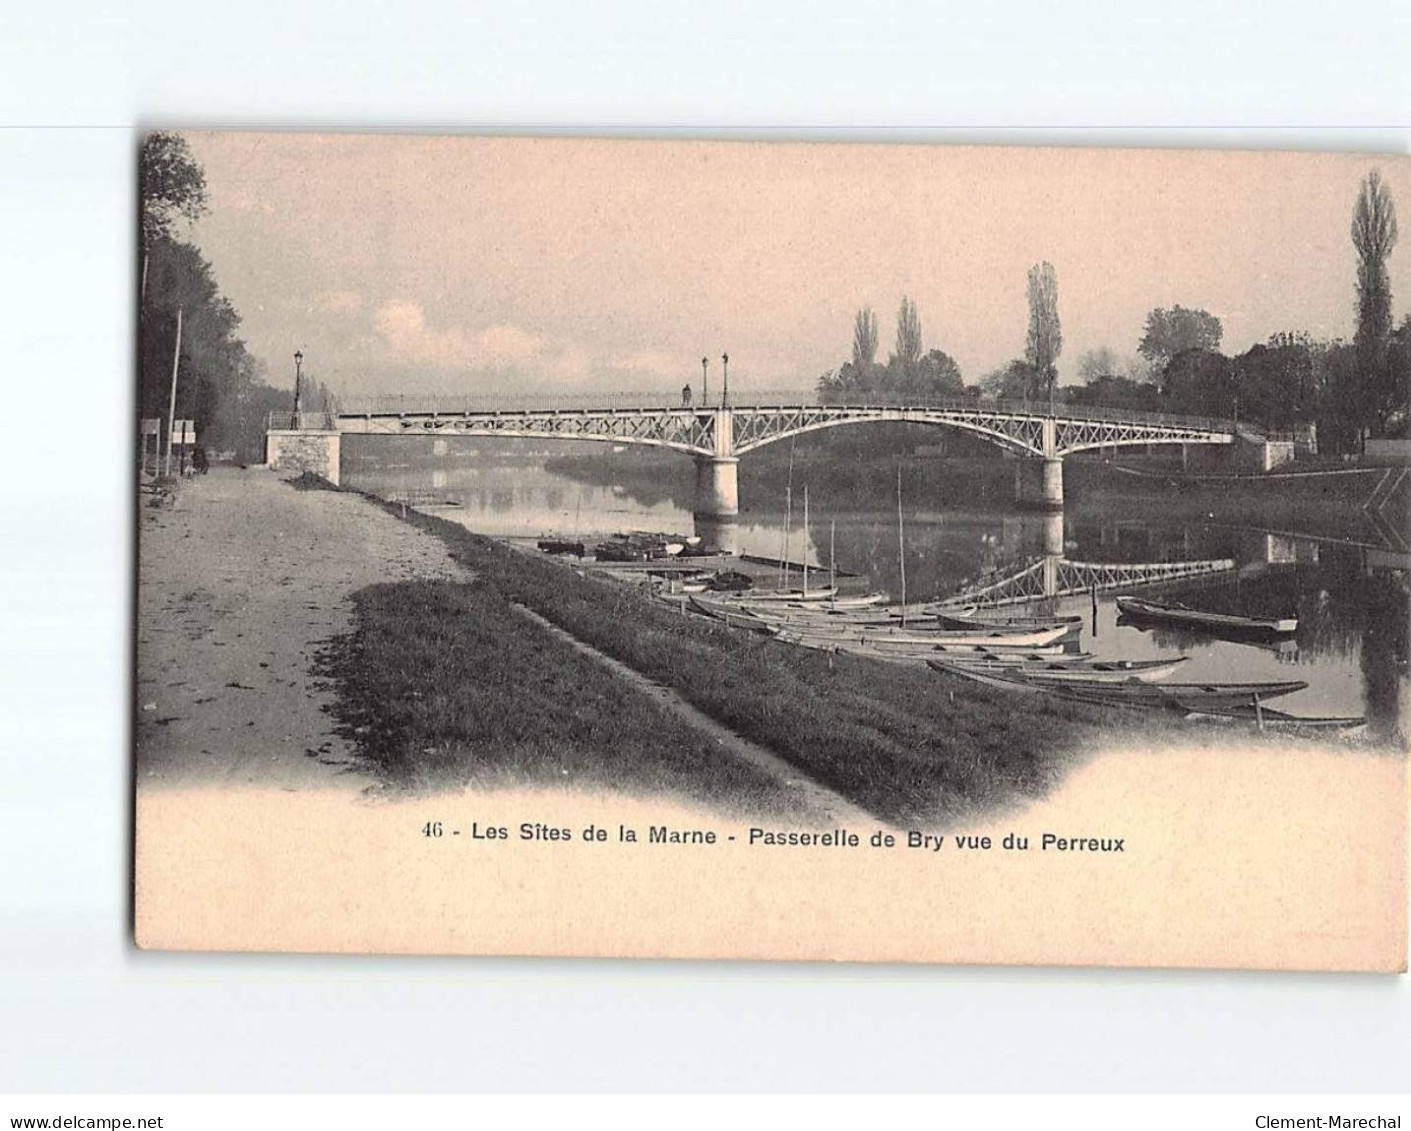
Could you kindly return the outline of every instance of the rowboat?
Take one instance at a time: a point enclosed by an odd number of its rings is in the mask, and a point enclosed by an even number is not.
[[[764,603],[813,602],[828,599],[836,593],[836,588],[832,586],[803,589],[781,589],[757,591],[752,590],[734,599],[743,603],[766,602]]]
[[[580,541],[551,538],[544,538],[537,541],[537,548],[544,553],[555,555],[571,555],[581,558],[585,555],[585,545]]]
[[[923,609],[923,615],[932,618],[945,627],[958,628],[986,627],[991,629],[997,626],[1035,628],[1059,624],[1081,627],[1084,619],[1078,615],[1049,617],[1013,616],[980,612],[965,613],[929,608]]]
[[[1002,674],[1018,674],[1032,681],[1042,683],[1086,683],[1124,684],[1133,679],[1144,683],[1166,679],[1188,660],[1185,656],[1169,660],[1130,661],[1122,660],[1071,660],[1061,657],[1050,661],[1022,661],[1018,663],[994,659],[954,661],[972,671],[998,671]]]
[[[1073,626],[1051,622],[1030,628],[1004,625],[981,625],[963,628],[944,628],[933,620],[915,618],[905,620],[882,613],[865,610],[834,614],[811,611],[786,603],[757,603],[745,600],[728,602],[735,607],[748,608],[752,614],[776,624],[812,634],[854,636],[860,633],[905,633],[960,637],[965,636],[1000,636],[1016,638],[1021,644],[1028,638],[1042,634],[1047,635],[1046,643],[1053,639],[1068,637]]]
[[[865,643],[935,645],[954,644],[975,647],[998,647],[1012,651],[1056,644],[1064,632],[1062,627],[1032,632],[995,633],[973,632],[914,631],[901,627],[857,627],[829,626],[825,628],[791,623],[782,624],[761,618],[766,623],[772,623],[781,630],[802,637],[825,641]]]
[[[1229,719],[1256,724],[1262,729],[1295,730],[1309,729],[1316,730],[1351,731],[1367,726],[1365,717],[1333,717],[1299,716],[1260,706],[1257,710],[1251,705],[1225,709],[1205,708],[1191,714],[1214,719]]]
[[[799,607],[809,611],[830,613],[836,611],[841,612],[860,609],[871,609],[886,602],[888,598],[887,594],[881,593],[868,594],[843,597],[834,596],[824,601],[801,601]]]
[[[1133,619],[1163,622],[1237,632],[1288,634],[1297,631],[1298,621],[1296,617],[1276,618],[1255,618],[1191,609],[1181,604],[1152,602],[1133,597],[1118,597],[1116,603],[1121,613]]]
[[[951,662],[972,661],[992,661],[998,666],[1028,662],[1061,662],[1064,658],[1061,647],[1057,645],[1012,652],[961,645],[946,644],[942,645],[890,646],[865,643],[847,643],[839,644],[835,642],[790,640],[802,646],[899,663],[921,664],[933,659],[944,659]],[[778,633],[775,639],[786,640],[786,634]]]
[[[782,640],[819,646],[841,646],[857,644],[886,648],[962,648],[968,650],[987,650],[1013,653],[1052,648],[1055,654],[1061,653],[1063,647],[1057,643],[1060,630],[1037,633],[998,635],[971,633],[910,633],[899,628],[867,631],[841,632],[820,632],[793,625],[771,625],[766,621],[760,621],[775,630],[776,636]]]
[[[1308,687],[1306,681],[1274,681],[1254,683],[1196,683],[1162,684],[1146,683],[1134,678],[1118,683],[1096,680],[1060,682],[1033,680],[1022,674],[974,670],[950,661],[930,659],[929,664],[936,670],[1004,689],[1041,692],[1099,705],[1167,709],[1188,713],[1194,711],[1254,707],[1265,700],[1293,693]]]
[[[967,644],[896,641],[840,641],[836,639],[804,635],[786,629],[770,628],[770,634],[781,643],[822,651],[897,661],[921,662],[927,659],[990,661],[997,663],[1031,661],[1061,662],[1069,657],[1058,644],[1029,648],[986,647]],[[1073,654],[1075,659],[1091,658],[1090,654]]]

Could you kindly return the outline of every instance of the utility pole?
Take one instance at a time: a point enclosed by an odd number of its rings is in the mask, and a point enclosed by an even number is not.
[[[703,372],[702,397],[701,398],[702,407],[708,407],[708,357],[703,357],[701,361]]]
[[[173,359],[169,406],[165,476],[170,477],[176,399],[181,341],[183,312],[180,306],[177,311],[176,338]]]

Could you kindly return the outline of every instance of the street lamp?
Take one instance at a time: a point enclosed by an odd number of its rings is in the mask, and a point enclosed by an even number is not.
[[[303,357],[302,351],[297,351],[293,354],[296,370],[296,378],[294,392],[294,403],[293,408],[295,429],[299,428],[299,417],[301,401],[301,368]]]
[[[703,408],[708,406],[708,357],[703,357],[701,361],[703,372],[703,378],[701,402]]]
[[[723,380],[722,407],[728,407],[728,353],[722,353],[723,371]]]

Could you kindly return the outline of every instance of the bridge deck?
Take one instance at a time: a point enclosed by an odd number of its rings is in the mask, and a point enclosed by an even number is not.
[[[1156,443],[1233,443],[1240,431],[1234,422],[1086,406],[1062,406],[1052,415],[1032,404],[975,397],[895,401],[872,397],[858,403],[820,403],[816,397],[785,391],[779,395],[749,394],[726,406],[662,404],[659,396],[636,394],[594,398],[575,405],[538,396],[512,398],[378,397],[342,404],[336,412],[317,414],[270,414],[270,429],[324,430],[368,434],[429,435],[479,435],[594,440],[655,445],[706,456],[734,456],[800,433],[843,425],[884,422],[908,422],[965,429],[1023,453],[1055,457],[1087,448]]]

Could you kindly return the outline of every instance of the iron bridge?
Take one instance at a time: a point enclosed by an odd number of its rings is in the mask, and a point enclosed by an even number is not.
[[[374,435],[479,436],[581,440],[662,447],[701,457],[734,458],[775,442],[822,429],[867,423],[896,422],[955,428],[976,434],[1018,454],[1056,458],[1083,450],[1167,443],[1230,444],[1248,432],[1231,421],[1063,405],[1051,414],[1030,404],[967,397],[944,400],[826,404],[798,391],[779,396],[749,395],[734,403],[710,406],[662,405],[659,397],[600,397],[580,405],[439,398],[385,397],[350,403],[329,414],[271,414],[270,427],[321,430]]]

